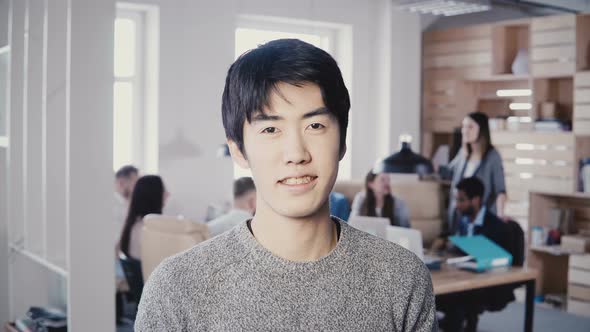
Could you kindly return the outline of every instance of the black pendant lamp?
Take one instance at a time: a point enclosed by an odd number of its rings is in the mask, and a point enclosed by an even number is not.
[[[432,174],[434,171],[431,161],[418,154],[414,153],[411,148],[411,136],[407,135],[401,135],[400,137],[401,149],[396,153],[380,161],[375,165],[374,170],[375,173],[399,173],[423,175]]]

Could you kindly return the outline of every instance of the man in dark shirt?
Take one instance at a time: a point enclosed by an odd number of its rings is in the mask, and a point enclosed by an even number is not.
[[[482,201],[484,190],[484,184],[476,177],[462,179],[456,186],[456,209],[460,216],[451,227],[450,234],[464,236],[483,235],[491,240],[511,253],[511,242],[510,229],[507,223],[502,220],[483,206]],[[504,288],[495,288],[437,297],[436,302],[437,310],[445,313],[445,317],[441,323],[441,328],[445,331],[476,331],[478,315],[490,306],[494,308],[501,307],[514,300],[512,289]]]

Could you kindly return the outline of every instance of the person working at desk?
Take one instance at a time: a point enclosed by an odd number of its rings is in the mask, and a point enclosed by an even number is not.
[[[410,229],[409,211],[404,201],[399,198],[393,196],[391,192],[391,186],[389,174],[384,173],[374,173],[371,169],[366,176],[365,181],[365,190],[357,193],[353,199],[351,215],[353,216],[357,215],[361,216],[384,217],[389,219],[392,226],[405,227]]]
[[[281,39],[269,42],[240,56],[228,70],[222,104],[222,118],[232,158],[240,166],[251,170],[257,190],[256,215],[231,230],[178,255],[166,259],[151,275],[144,290],[135,326],[135,331],[392,331],[437,331],[430,273],[417,257],[400,246],[357,230],[342,221],[330,218],[329,197],[337,176],[339,162],[346,152],[346,132],[350,102],[348,93],[336,61],[325,51],[297,39]]]
[[[511,241],[510,229],[507,223],[500,219],[483,204],[484,191],[484,184],[476,177],[470,177],[462,180],[456,185],[455,192],[456,209],[459,216],[451,228],[451,234],[462,236],[484,235],[509,252],[514,255],[513,245]],[[465,331],[475,331],[478,320],[478,315],[487,309],[494,310],[499,310],[514,299],[513,289],[504,287],[491,290],[482,290],[458,295],[454,294],[442,296],[436,299],[437,310],[445,313],[445,317],[441,323],[441,327],[445,331],[462,331],[466,322]]]

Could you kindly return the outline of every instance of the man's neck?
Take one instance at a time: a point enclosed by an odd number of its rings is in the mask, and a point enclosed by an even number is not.
[[[302,262],[303,261],[314,261],[329,254],[337,243],[337,233],[336,226],[329,216],[329,209],[327,204],[314,215],[303,218],[291,218],[280,215],[268,207],[262,208],[257,208],[256,214],[251,223],[252,231],[255,237],[260,244],[277,256],[292,261]]]
[[[250,213],[249,209],[246,207],[242,205],[236,204],[234,204],[232,208],[232,210],[236,210],[243,211]]]
[[[468,216],[469,220],[470,223],[474,223],[476,218],[477,218],[478,215],[481,210],[481,207],[479,208],[475,210],[474,210],[473,214],[472,214]]]

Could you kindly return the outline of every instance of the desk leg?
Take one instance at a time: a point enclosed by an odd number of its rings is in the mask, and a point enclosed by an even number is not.
[[[525,317],[524,332],[533,332],[534,303],[535,289],[535,279],[526,282],[526,288]]]

